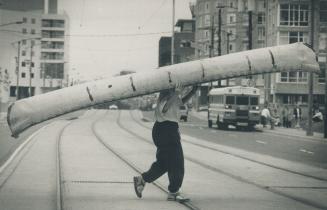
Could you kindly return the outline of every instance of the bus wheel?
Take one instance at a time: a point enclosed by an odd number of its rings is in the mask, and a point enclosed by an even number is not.
[[[211,128],[212,128],[212,120],[208,120],[208,127]]]

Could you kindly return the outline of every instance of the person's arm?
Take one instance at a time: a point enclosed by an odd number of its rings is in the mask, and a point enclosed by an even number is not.
[[[182,103],[184,104],[194,95],[198,88],[198,86],[194,85],[196,86],[193,86],[192,90],[186,95],[182,98]]]
[[[163,105],[162,113],[166,113],[170,107],[171,107],[174,102],[175,104],[176,99],[173,98],[178,96],[176,95],[179,93],[175,92],[174,93],[170,93],[169,95],[164,98],[165,102],[164,107]]]

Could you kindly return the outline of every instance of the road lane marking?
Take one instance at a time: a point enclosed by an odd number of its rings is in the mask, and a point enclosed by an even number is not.
[[[255,141],[258,143],[262,144],[266,144],[268,143],[263,141],[257,140]]]
[[[309,154],[314,154],[314,152],[304,149],[301,149],[298,151]]]

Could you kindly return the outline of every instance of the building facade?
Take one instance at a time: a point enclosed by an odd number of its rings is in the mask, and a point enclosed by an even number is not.
[[[31,0],[30,4],[22,5],[21,1],[14,0],[10,1],[3,1],[0,7],[0,25],[5,25],[0,28],[0,44],[3,53],[0,54],[0,67],[9,71],[9,87],[6,87],[6,91],[2,91],[1,101],[6,103],[33,95],[44,93],[67,85],[68,53],[67,43],[68,41],[67,33],[69,28],[67,15],[63,13],[57,14],[57,1],[44,1]]]
[[[181,63],[189,61],[194,60],[195,54],[195,49],[193,46],[194,41],[195,25],[195,21],[191,19],[178,19],[175,25],[177,29],[174,34],[174,63]],[[166,66],[167,65],[171,65],[171,37],[161,37],[159,41],[159,63],[158,67]]]
[[[317,75],[314,75],[314,95],[313,97],[314,103],[319,104],[322,108],[324,103],[326,62],[327,52],[327,1],[323,0],[303,0],[299,1],[291,0],[280,0],[278,1],[267,1],[267,5],[268,17],[267,22],[268,46],[282,45],[297,42],[304,42],[313,45],[315,51],[317,55],[321,70],[321,74]],[[273,103],[289,106],[301,105],[305,109],[307,108],[308,100],[308,85],[309,77],[308,73],[303,72],[300,68],[298,72],[280,73],[272,74],[270,79],[268,82],[268,88],[270,95],[269,101]]]
[[[196,56],[198,59],[269,46],[273,46],[297,42],[314,43],[314,47],[317,54],[321,70],[321,75],[315,75],[314,82],[314,103],[324,104],[325,84],[327,33],[326,35],[327,4],[326,0],[235,0],[197,0],[194,7],[196,23],[195,41],[196,43]],[[292,107],[299,104],[306,108],[308,101],[308,74],[300,70],[298,72],[261,75],[250,78],[237,78],[230,81],[223,81],[220,85],[253,85],[261,89],[261,103],[266,101],[273,104]],[[314,18],[310,19],[313,13]]]

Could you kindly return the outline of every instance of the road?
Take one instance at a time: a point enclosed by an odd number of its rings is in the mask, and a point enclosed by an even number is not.
[[[231,128],[227,130],[219,130],[216,128],[208,128],[206,121],[200,119],[195,116],[189,115],[189,122],[181,122],[180,127],[181,133],[215,143],[245,150],[274,157],[288,160],[307,164],[327,169],[327,141],[323,141],[309,140],[305,138],[292,137],[284,134],[284,133],[277,134],[275,133],[265,132],[265,130],[247,131],[241,131]],[[153,120],[153,112],[143,112],[144,116],[148,119]]]
[[[199,126],[200,121],[181,125],[186,171],[182,192],[193,200],[189,203],[183,204],[166,201],[167,176],[163,176],[153,184],[147,184],[142,199],[138,199],[134,192],[132,181],[133,176],[148,169],[155,157],[155,148],[151,139],[151,128],[153,123],[144,121],[141,112],[137,111],[103,110],[88,110],[83,115],[73,119],[61,119],[55,120],[43,127],[26,140],[24,145],[5,167],[0,167],[0,209],[153,209],[285,209],[327,209],[327,174],[325,169],[271,156],[208,140],[210,135],[217,136],[214,132],[208,130],[201,135],[200,131],[205,130],[204,126]],[[243,138],[244,134],[233,131],[226,131],[226,139],[229,133]]]

